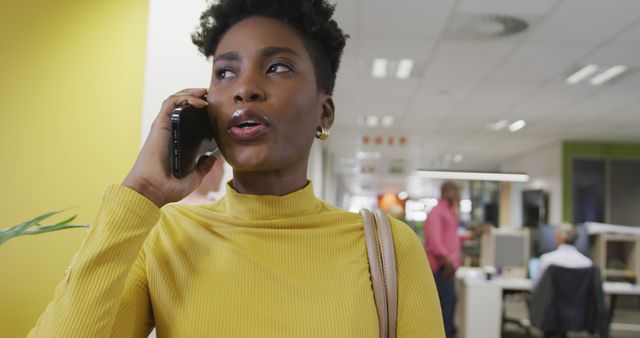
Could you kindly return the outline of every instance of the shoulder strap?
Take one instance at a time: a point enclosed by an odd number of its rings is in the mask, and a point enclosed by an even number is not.
[[[376,210],[373,214],[367,209],[363,209],[359,212],[363,220],[367,251],[376,306],[379,320],[380,338],[395,338],[397,327],[397,280],[395,258],[395,251],[393,241],[393,236],[387,215],[380,210]]]

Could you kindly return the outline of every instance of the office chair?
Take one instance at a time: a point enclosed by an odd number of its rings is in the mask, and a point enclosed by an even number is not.
[[[536,287],[530,295],[528,303],[530,320],[531,324],[545,332],[545,336],[555,336],[566,337],[566,333],[570,331],[587,331],[592,334],[598,333],[602,337],[608,337],[609,331],[609,323],[602,285],[600,270],[596,267],[575,269],[556,266],[552,265],[548,267]]]

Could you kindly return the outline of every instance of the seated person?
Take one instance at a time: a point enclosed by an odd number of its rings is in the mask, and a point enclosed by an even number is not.
[[[539,281],[542,277],[547,267],[553,265],[569,268],[585,268],[593,266],[591,259],[579,252],[574,245],[578,235],[575,225],[565,223],[558,226],[556,233],[556,242],[557,246],[556,250],[547,253],[541,256],[539,261],[538,270],[533,279],[532,289],[534,289]]]

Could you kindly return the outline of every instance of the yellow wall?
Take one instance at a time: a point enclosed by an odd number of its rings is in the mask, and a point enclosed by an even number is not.
[[[42,0],[19,1],[3,1],[0,5],[0,143],[2,150],[0,165],[0,227],[10,226],[44,212],[74,206],[79,207],[64,215],[79,214],[79,222],[90,223],[97,212],[102,191],[108,184],[121,182],[133,163],[138,149],[143,86],[144,55],[146,42],[147,2],[142,0],[83,1],[71,0],[46,1]],[[79,245],[84,231],[74,229],[36,236],[13,239],[0,247],[0,337],[24,337],[52,297],[54,288]]]

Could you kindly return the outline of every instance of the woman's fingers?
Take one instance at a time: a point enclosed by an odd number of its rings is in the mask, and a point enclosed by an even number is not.
[[[203,106],[207,104],[206,100],[204,100],[200,97],[207,95],[207,89],[203,88],[198,89],[185,89],[177,93],[172,95],[165,99],[162,106],[161,111],[169,110],[173,110],[177,107],[182,106],[186,104],[190,104],[199,107]]]
[[[197,108],[205,107],[208,103],[207,101],[202,99],[201,96],[203,96],[207,93],[207,89],[203,88],[197,89],[185,89],[169,97],[163,101],[161,109],[154,122],[158,124],[160,128],[168,130],[170,117],[171,112],[176,108],[189,104]]]
[[[189,94],[195,96],[203,96],[207,94],[207,88],[186,88],[188,89],[183,89],[175,93],[174,95],[178,95]]]

